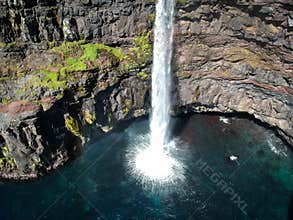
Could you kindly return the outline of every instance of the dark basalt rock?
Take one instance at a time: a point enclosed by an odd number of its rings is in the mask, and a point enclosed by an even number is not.
[[[74,158],[82,153],[84,142],[95,136],[111,130],[118,122],[145,115],[149,106],[149,99],[148,94],[149,84],[148,80],[142,80],[136,76],[129,76],[114,82],[111,86],[101,89],[95,78],[87,78],[95,83],[90,89],[94,96],[88,97],[78,97],[69,90],[65,92],[61,100],[47,99],[41,100],[41,105],[25,101],[17,101],[6,104],[0,104],[0,144],[2,151],[6,150],[9,155],[5,156],[3,167],[0,170],[0,174],[3,178],[22,179],[31,179],[58,167],[67,161]],[[69,124],[71,127],[66,123],[65,115],[69,115],[74,120],[74,124]],[[13,161],[12,168],[5,160]],[[108,81],[110,79],[105,76],[102,80]],[[87,77],[94,77],[91,74]]]
[[[148,15],[154,11],[154,4],[141,0],[132,1],[124,0],[117,1],[111,0],[87,0],[77,1],[65,0],[61,1],[43,0],[26,1],[22,0],[15,1],[9,0],[0,0],[0,42],[12,42],[16,40],[20,40],[26,42],[30,42],[51,41],[89,39],[99,39],[103,41],[109,41],[109,38],[119,40],[120,37],[135,36],[140,24],[147,23]]]
[[[179,99],[176,104],[185,109],[197,112],[245,112],[277,129],[287,142],[293,144],[293,127],[292,123],[293,89],[292,79],[293,75],[293,55],[291,46],[291,37],[293,33],[287,20],[287,15],[292,13],[292,3],[276,1],[253,1],[248,4],[232,3],[228,1],[214,1],[218,4],[206,3],[202,1],[188,1],[188,3],[180,7],[177,16],[178,23],[176,27],[176,62]]]
[[[150,74],[150,60],[135,68],[131,68],[122,74],[117,68],[118,61],[112,57],[111,67],[99,70],[95,68],[72,72],[61,95],[58,89],[49,90],[41,86],[32,90],[23,90],[34,78],[30,72],[46,67],[55,62],[60,64],[60,56],[49,52],[50,45],[64,40],[73,41],[83,39],[93,42],[105,43],[114,46],[129,47],[133,38],[139,33],[151,30],[155,6],[153,1],[131,0],[60,0],[56,1],[38,0],[31,1],[21,0],[0,0],[0,42],[12,43],[0,47],[0,98],[3,102],[0,106],[0,178],[27,179],[35,178],[54,169],[82,153],[84,143],[94,136],[109,131],[119,122],[148,114],[150,107],[150,78],[143,75]],[[172,97],[174,113],[197,112],[246,113],[274,128],[284,140],[293,146],[293,34],[292,23],[293,3],[289,0],[254,0],[250,1],[198,0],[190,0],[183,3],[177,3],[176,11],[174,65],[174,86]],[[19,77],[16,72],[29,72]],[[101,55],[99,62],[106,62]],[[18,100],[38,100],[37,102]]]

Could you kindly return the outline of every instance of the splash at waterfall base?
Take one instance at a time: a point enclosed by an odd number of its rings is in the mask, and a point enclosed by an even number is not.
[[[181,161],[176,158],[176,141],[172,141],[167,144],[163,147],[155,146],[150,145],[150,135],[146,136],[140,136],[132,143],[132,147],[130,149],[127,153],[126,158],[128,162],[128,166],[130,174],[135,177],[136,181],[141,183],[145,188],[150,189],[159,189],[163,186],[176,186],[179,182],[183,182],[185,178],[184,175],[184,165]]]
[[[154,34],[153,64],[152,77],[152,111],[150,127],[150,135],[149,146],[145,147],[138,147],[137,154],[135,157],[133,166],[135,170],[142,179],[146,178],[154,182],[170,182],[175,175],[176,168],[180,167],[178,162],[169,154],[170,143],[166,145],[168,141],[167,135],[170,118],[169,113],[171,105],[170,98],[171,76],[172,51],[173,49],[173,30],[174,8],[174,0],[158,0],[156,6],[156,16]]]
[[[144,175],[148,177],[153,180],[163,181],[167,181],[168,179],[172,177],[173,173],[174,165],[175,167],[176,162],[174,159],[167,155],[167,153],[162,150],[160,149],[162,148],[149,147],[149,148],[142,150],[144,151],[139,152],[135,160],[135,165],[136,169]]]

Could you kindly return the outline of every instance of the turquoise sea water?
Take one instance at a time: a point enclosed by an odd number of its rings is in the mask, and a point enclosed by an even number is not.
[[[197,115],[173,119],[171,136],[177,147],[172,149],[171,154],[182,166],[182,176],[171,183],[158,185],[154,183],[140,181],[133,171],[128,155],[145,140],[149,133],[148,120],[135,120],[131,124],[93,141],[86,146],[82,155],[74,161],[55,172],[36,181],[28,183],[0,183],[0,220],[59,219],[171,219],[235,219],[282,220],[290,219],[293,197],[293,153],[272,131],[246,119],[228,118],[228,122],[219,116]],[[227,158],[233,154],[239,157],[238,161],[232,162]]]

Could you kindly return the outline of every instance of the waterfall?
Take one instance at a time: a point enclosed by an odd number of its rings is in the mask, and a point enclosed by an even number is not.
[[[173,30],[174,8],[174,0],[157,0],[156,9],[156,14],[154,34],[155,38],[154,43],[153,58],[152,81],[152,110],[150,126],[151,132],[151,147],[163,149],[163,146],[168,142],[167,137],[169,121],[170,118],[169,113],[171,105],[170,95],[171,83],[171,64],[172,60],[173,40]]]
[[[145,179],[161,183],[172,181],[175,177],[179,177],[182,172],[181,166],[169,153],[170,144],[168,140],[168,127],[170,119],[169,115],[171,104],[170,94],[171,86],[171,70],[173,38],[174,0],[157,0],[156,9],[156,17],[154,34],[155,38],[153,54],[152,85],[152,110],[150,126],[150,142],[146,148],[143,144],[138,146],[134,164],[136,174],[143,183]]]

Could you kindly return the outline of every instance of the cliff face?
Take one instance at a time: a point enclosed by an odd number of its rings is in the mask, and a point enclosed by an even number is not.
[[[16,40],[26,42],[31,42],[71,40],[88,39],[88,40],[97,39],[108,42],[118,41],[122,38],[135,36],[140,25],[146,25],[150,13],[152,13],[154,7],[151,2],[139,0],[134,1],[122,0],[119,1],[107,0],[19,0],[1,0],[0,5],[1,5],[0,26],[0,42],[12,42]]]
[[[176,59],[176,69],[179,84],[178,88],[180,100],[179,105],[197,112],[207,111],[224,112],[243,112],[251,114],[256,118],[278,129],[278,131],[289,143],[293,143],[293,113],[292,109],[293,103],[293,30],[293,1],[270,1],[262,0],[260,1],[240,1],[236,2],[228,1],[212,1],[208,3],[201,1],[191,1],[180,7],[177,14]]]
[[[85,142],[95,135],[110,131],[118,122],[147,114],[149,107],[152,30],[155,6],[153,1],[127,0],[32,1],[20,0],[16,1],[2,0],[0,11],[0,59],[0,130],[0,175],[5,178],[24,179],[33,178],[54,169],[81,153]],[[186,111],[200,112],[247,113],[275,128],[286,141],[293,145],[293,80],[293,3],[289,0],[279,0],[228,1],[219,0],[207,1],[191,0],[178,2],[176,9],[174,64],[174,90],[173,95],[174,113]],[[64,40],[73,42],[62,43]]]
[[[111,130],[117,122],[146,114],[149,104],[149,80],[151,53],[150,30],[152,26],[154,4],[146,1],[122,1],[99,0],[65,1],[25,1],[6,1],[0,1],[0,24],[1,28],[0,39],[3,43],[0,44],[0,107],[0,176],[5,178],[22,179],[29,179],[56,168],[81,153],[84,143],[91,137]],[[65,40],[69,43],[61,43]]]

